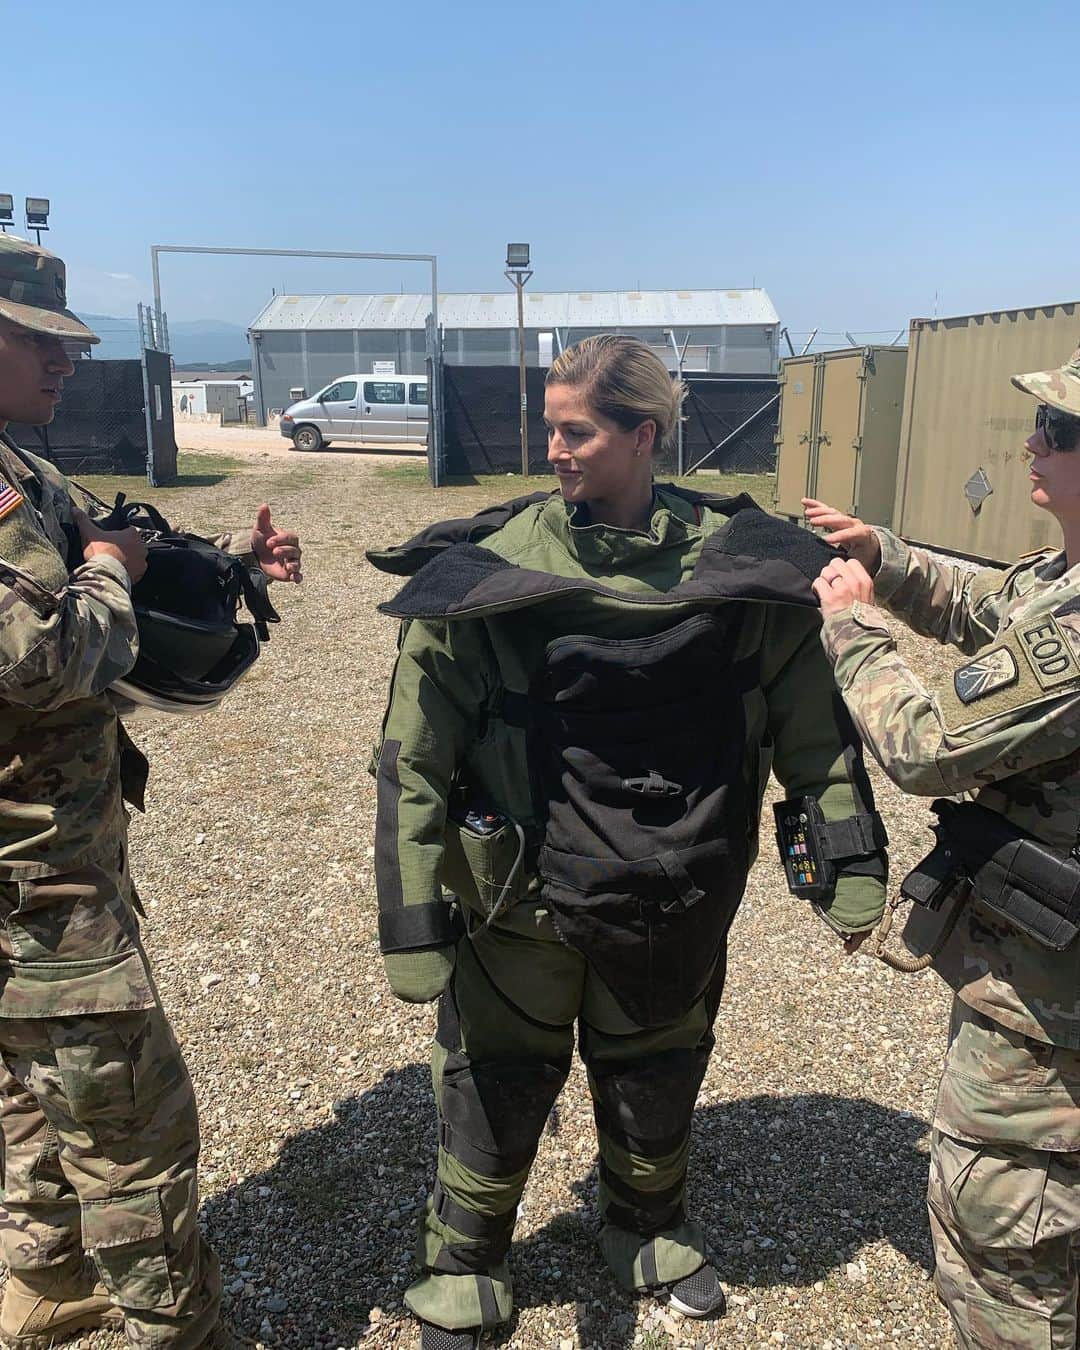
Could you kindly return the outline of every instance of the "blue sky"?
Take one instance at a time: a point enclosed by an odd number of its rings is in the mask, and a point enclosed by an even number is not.
[[[765,286],[790,329],[892,333],[917,314],[953,313],[1077,298],[1078,95],[1069,57],[1080,48],[1080,10],[1063,4],[803,4],[649,3],[632,0],[514,6],[490,3],[203,3],[164,8],[123,1],[36,7],[0,0],[7,116],[0,161],[0,190],[52,198],[51,246],[68,260],[72,304],[89,312],[128,315],[149,293],[149,245],[156,242],[438,253],[441,290],[498,289],[508,239],[532,243],[536,290]],[[209,317],[245,324],[275,288],[293,291],[422,290],[426,276],[419,266],[262,260],[165,258],[165,305],[173,321]]]

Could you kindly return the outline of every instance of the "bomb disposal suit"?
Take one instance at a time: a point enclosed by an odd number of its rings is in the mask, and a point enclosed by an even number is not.
[[[790,794],[813,794],[846,844],[832,893],[817,903],[827,923],[840,934],[868,930],[881,914],[885,875],[883,839],[854,733],[822,656],[810,581],[831,551],[812,535],[767,516],[748,497],[717,498],[660,486],[645,533],[592,524],[586,509],[543,494],[430,528],[399,549],[368,556],[378,567],[412,577],[383,611],[405,620],[378,759],[377,875],[381,942],[393,991],[412,1002],[441,996],[432,1070],[440,1120],[438,1179],[419,1238],[420,1277],[406,1297],[418,1317],[450,1329],[492,1325],[510,1316],[512,1294],[506,1259],[517,1210],[546,1118],[569,1072],[576,1022],[599,1129],[602,1253],[626,1289],[645,1290],[692,1275],[705,1261],[705,1237],[684,1211],[690,1118],[713,1043],[712,1027],[726,972],[726,935],[756,853],[760,801],[772,767]],[[461,915],[443,899],[443,885],[458,897]]]

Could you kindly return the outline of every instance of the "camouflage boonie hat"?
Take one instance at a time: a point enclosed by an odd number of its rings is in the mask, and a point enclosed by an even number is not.
[[[67,308],[65,265],[62,260],[46,250],[14,235],[0,233],[0,315],[32,331],[91,345],[101,340]]]
[[[1078,348],[1063,366],[1055,370],[1014,375],[1011,380],[1014,386],[1038,399],[1052,408],[1056,408],[1080,418],[1080,348]]]

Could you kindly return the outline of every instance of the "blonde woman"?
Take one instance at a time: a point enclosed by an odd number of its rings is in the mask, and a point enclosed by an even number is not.
[[[606,335],[587,339],[560,355],[546,376],[545,421],[558,489],[437,526],[371,561],[412,578],[384,611],[406,621],[379,753],[377,859],[381,941],[391,988],[407,1001],[440,1000],[432,1069],[440,1115],[438,1177],[419,1239],[421,1273],[405,1300],[421,1321],[424,1350],[467,1350],[512,1311],[507,1251],[541,1132],[569,1071],[576,1032],[592,1095],[600,1149],[600,1250],[624,1289],[661,1296],[691,1318],[720,1314],[725,1299],[702,1232],[686,1212],[685,1185],[691,1117],[710,1053],[726,964],[726,935],[756,851],[760,800],[772,765],[790,793],[817,797],[827,820],[866,825],[866,843],[836,863],[837,880],[817,904],[833,932],[847,939],[874,926],[882,907],[884,863],[856,738],[837,701],[817,635],[819,620],[809,583],[830,552],[809,534],[768,517],[748,497],[720,498],[652,482],[653,456],[674,438],[683,392],[654,353],[633,338]]]

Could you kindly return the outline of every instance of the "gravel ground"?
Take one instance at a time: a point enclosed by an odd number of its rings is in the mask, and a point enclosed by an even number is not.
[[[432,494],[409,461],[340,456],[255,458],[214,485],[171,489],[161,500],[172,518],[207,530],[251,519],[256,502],[268,498],[278,520],[303,532],[306,584],[274,590],[284,621],[256,670],[219,713],[184,723],[153,724],[137,733],[153,764],[148,814],[133,824],[133,869],[148,911],[147,938],[167,1007],[193,1072],[202,1115],[204,1223],[221,1257],[234,1322],[267,1347],[415,1347],[418,1338],[400,1299],[410,1277],[413,1230],[433,1173],[434,1115],[426,1066],[434,1009],[398,1004],[385,986],[376,941],[373,866],[374,786],[366,771],[394,654],[394,625],[373,612],[396,584],[363,563],[364,547],[398,541],[433,518],[466,514],[513,491],[504,480]],[[518,1313],[493,1344],[525,1348],[795,1346],[950,1345],[947,1322],[932,1293],[924,1204],[928,1123],[943,1049],[948,999],[933,975],[898,976],[865,955],[850,959],[811,911],[788,896],[768,838],[732,935],[729,984],[718,1022],[718,1043],[697,1109],[690,1173],[692,1207],[708,1229],[731,1303],[726,1319],[695,1324],[618,1290],[598,1257],[594,1134],[583,1073],[577,1066],[549,1124],[525,1200],[513,1254]],[[892,831],[894,878],[926,850],[926,809],[904,800],[874,771],[880,805]],[[901,646],[930,682],[947,669],[941,653],[906,636]],[[82,1343],[103,1350],[120,1342],[100,1333]]]

